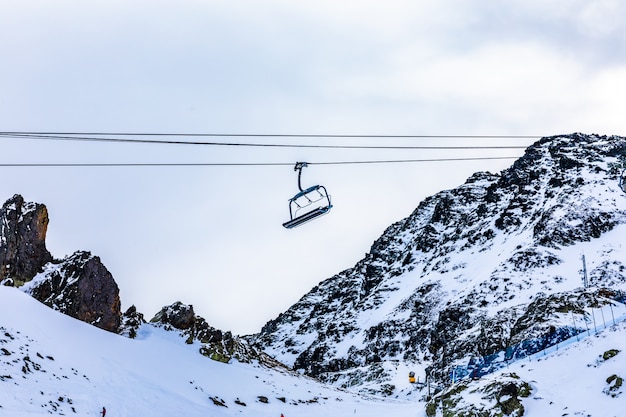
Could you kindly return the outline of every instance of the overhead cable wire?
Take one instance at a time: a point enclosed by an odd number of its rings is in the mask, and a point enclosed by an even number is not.
[[[130,133],[111,132],[107,133],[101,132],[25,132],[0,132],[1,135],[65,135],[88,136],[152,136],[156,137],[161,136],[184,137],[253,137],[266,138],[270,137],[283,138],[287,138],[291,137],[298,138],[511,138],[515,139],[518,138],[525,139],[540,138],[543,136],[537,135],[438,135],[417,135],[385,134],[268,134],[246,133],[140,133],[136,132]]]
[[[215,146],[256,147],[291,148],[345,149],[433,150],[504,149],[524,149],[528,146],[518,145],[449,146],[413,145],[409,146],[375,145],[333,145],[299,144],[258,143],[220,142],[173,140],[137,139],[104,136],[129,136],[192,137],[202,136],[207,137],[224,137],[291,138],[361,138],[365,139],[378,138],[472,138],[483,138],[487,139],[502,138],[538,138],[538,136],[479,136],[467,135],[445,136],[407,135],[277,135],[251,134],[134,134],[112,133],[108,134],[100,133],[66,133],[0,132],[0,137],[11,139],[47,140],[70,141],[129,143],[142,144],[194,145]]]
[[[366,164],[378,164],[401,163],[409,163],[432,162],[444,162],[467,161],[501,160],[518,159],[520,156],[505,156],[501,157],[473,157],[451,158],[438,158],[416,159],[394,160],[381,160],[359,161],[344,161],[322,162],[317,162],[307,163],[310,165],[343,165]]]
[[[187,166],[191,167],[196,166],[293,166],[294,162],[262,162],[258,163],[252,162],[250,163],[0,163],[0,167],[182,167]],[[411,159],[397,160],[376,160],[352,161],[306,162],[310,165],[343,165],[366,164],[416,163],[425,162],[444,162],[467,161],[502,160],[520,158],[517,156],[503,156],[505,157],[445,158]]]

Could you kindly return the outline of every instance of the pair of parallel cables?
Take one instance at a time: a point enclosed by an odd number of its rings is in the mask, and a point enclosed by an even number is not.
[[[519,150],[528,147],[519,145],[478,145],[462,146],[440,145],[346,145],[275,143],[247,143],[239,141],[201,141],[196,138],[241,139],[245,138],[264,139],[362,139],[366,140],[379,139],[404,139],[463,139],[467,140],[484,139],[537,139],[541,136],[521,135],[390,135],[326,134],[252,134],[220,133],[114,133],[92,132],[0,132],[0,139],[58,141],[97,142],[132,144],[209,146],[220,147],[277,148],[295,148],[341,150],[483,150]],[[193,163],[7,163],[0,162],[0,166],[50,167],[129,166],[254,166],[293,165],[293,162],[289,162]],[[398,163],[473,161],[512,159],[516,159],[520,156],[492,156],[482,157],[432,158],[410,159],[329,161],[323,162],[308,162],[309,165],[379,164]]]

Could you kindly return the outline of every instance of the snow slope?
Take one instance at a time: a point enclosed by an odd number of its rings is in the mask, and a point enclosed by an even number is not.
[[[141,328],[137,339],[131,339],[104,331],[50,309],[17,289],[0,286],[0,415],[15,417],[56,414],[63,415],[97,416],[104,405],[107,409],[107,416],[168,416],[231,416],[235,415],[316,416],[331,412],[338,415],[376,415],[393,410],[393,414],[399,416],[415,416],[416,404],[408,402],[385,402],[367,399],[333,388],[324,386],[306,377],[258,366],[237,363],[225,364],[208,359],[199,354],[197,345],[186,345],[178,335],[147,324]],[[227,407],[214,404],[222,401]],[[262,397],[267,397],[267,403],[262,402]]]
[[[137,339],[129,339],[101,330],[52,310],[17,289],[0,286],[0,415],[19,417],[42,415],[66,415],[97,416],[104,405],[108,416],[252,416],[318,416],[331,413],[338,416],[425,416],[424,390],[403,390],[401,395],[393,398],[367,398],[322,385],[308,378],[286,372],[237,363],[225,364],[210,360],[197,353],[197,346],[183,344],[177,334],[144,324]],[[621,387],[612,391],[606,379],[614,375],[626,378],[626,324],[622,323],[538,359],[519,361],[500,371],[468,384],[461,404],[494,407],[494,401],[480,393],[486,386],[513,373],[532,387],[531,395],[522,400],[527,416],[623,416],[626,409],[626,398]],[[604,353],[611,350],[620,351],[613,357],[602,359]],[[259,396],[267,397],[268,403],[261,402]],[[227,407],[215,405],[222,401]]]
[[[454,413],[458,415],[467,407],[475,409],[497,408],[495,399],[487,397],[484,393],[488,386],[513,375],[515,380],[527,382],[531,388],[530,395],[522,400],[525,416],[535,417],[552,416],[621,417],[626,415],[626,405],[625,386],[615,387],[615,379],[610,384],[607,380],[614,375],[622,379],[626,377],[626,323],[622,322],[599,333],[547,355],[513,363],[507,368],[471,383],[461,396],[461,402],[456,405]],[[441,400],[437,407],[437,416],[442,414],[444,406]],[[612,358],[610,351],[618,352]]]

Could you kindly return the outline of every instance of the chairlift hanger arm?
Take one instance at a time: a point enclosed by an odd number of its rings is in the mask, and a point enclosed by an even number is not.
[[[298,171],[298,187],[301,193],[303,190],[301,184],[301,178],[302,170],[303,168],[308,166],[308,163],[306,162],[296,162],[295,166],[294,167],[294,171]]]

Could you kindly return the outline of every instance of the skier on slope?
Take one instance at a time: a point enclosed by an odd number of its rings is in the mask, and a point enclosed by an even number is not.
[[[107,408],[103,407],[101,413],[100,413],[102,417],[105,417],[106,413],[106,409]]]

